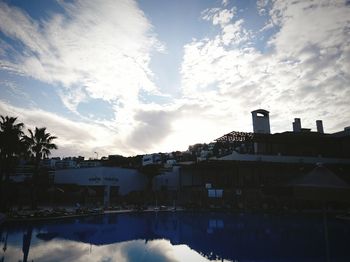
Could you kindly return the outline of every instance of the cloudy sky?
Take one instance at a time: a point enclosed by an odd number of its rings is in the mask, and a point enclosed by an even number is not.
[[[56,141],[59,147],[53,156],[83,155],[90,158],[96,151],[101,155],[115,154],[132,155],[141,153],[164,152],[187,149],[188,145],[200,142],[209,142],[231,131],[252,131],[251,111],[261,107],[270,111],[271,132],[291,131],[294,117],[301,117],[303,127],[315,129],[315,120],[323,119],[325,132],[339,131],[350,124],[350,0],[257,0],[226,0],[222,1],[208,0],[95,0],[91,1],[39,0],[32,1],[0,0],[0,115],[16,116],[29,128],[46,126],[49,132],[59,137]]]

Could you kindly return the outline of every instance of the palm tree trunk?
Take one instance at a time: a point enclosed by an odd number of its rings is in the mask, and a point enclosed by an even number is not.
[[[10,170],[9,165],[10,167],[10,161],[8,155],[6,158],[6,155],[2,162],[1,175],[1,180],[0,184],[1,192],[1,210],[6,211],[7,211],[8,207],[8,197],[9,175]]]
[[[4,210],[3,208],[4,202],[3,185],[3,176],[4,172],[3,170],[4,162],[1,156],[0,162],[1,166],[0,164],[0,210],[2,211]]]
[[[37,154],[36,156],[35,163],[35,167],[32,178],[31,193],[31,208],[33,209],[37,209],[37,189],[39,177],[39,171],[40,159]]]

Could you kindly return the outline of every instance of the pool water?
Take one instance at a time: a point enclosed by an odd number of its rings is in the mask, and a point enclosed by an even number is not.
[[[149,212],[145,213],[122,213],[44,222],[18,223],[4,225],[0,227],[0,261],[155,261],[350,261],[350,222],[341,220],[320,214],[311,216],[293,215],[249,214],[197,212]]]

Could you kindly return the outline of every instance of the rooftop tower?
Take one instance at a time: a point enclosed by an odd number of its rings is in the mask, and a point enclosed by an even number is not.
[[[324,131],[322,120],[317,120],[316,123],[317,131],[318,133],[322,133],[323,135]]]
[[[263,109],[259,109],[251,112],[252,114],[253,125],[253,129],[254,133],[262,133],[269,134],[271,133],[270,128],[269,115],[269,111]]]
[[[293,132],[300,132],[302,131],[301,120],[300,118],[295,118],[294,122],[293,123]]]

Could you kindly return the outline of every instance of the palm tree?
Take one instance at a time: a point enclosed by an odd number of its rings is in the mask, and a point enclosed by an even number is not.
[[[1,120],[0,121],[0,195],[2,199],[5,199],[4,189],[8,187],[3,185],[3,176],[5,173],[5,183],[9,182],[10,173],[14,171],[16,165],[17,157],[22,153],[24,149],[24,145],[22,140],[23,132],[22,130],[25,124],[21,123],[16,123],[18,117],[0,116]]]
[[[27,146],[32,157],[34,157],[35,170],[34,172],[32,188],[32,208],[36,208],[35,198],[35,194],[36,183],[38,179],[40,163],[41,160],[47,157],[51,154],[51,149],[57,149],[57,145],[51,142],[58,137],[53,136],[52,137],[50,133],[46,133],[46,127],[40,128],[35,127],[34,133],[31,129],[28,129],[29,135],[24,136],[24,140]]]
[[[23,144],[21,140],[23,133],[22,128],[23,130],[24,124],[20,123],[15,124],[17,117],[0,116],[1,120],[0,125],[0,150],[1,174],[1,182],[3,173],[7,174],[6,175],[6,180],[8,180],[9,173],[14,163],[15,158],[20,154],[23,148]]]
[[[41,128],[36,127],[34,132],[30,129],[28,129],[28,131],[30,136],[24,136],[24,140],[27,145],[30,152],[34,158],[35,160],[35,166],[37,171],[39,168],[40,161],[44,158],[48,157],[51,153],[52,148],[53,149],[57,149],[57,145],[51,142],[58,137],[53,136],[52,137],[50,133],[46,133],[46,129],[45,127]]]

